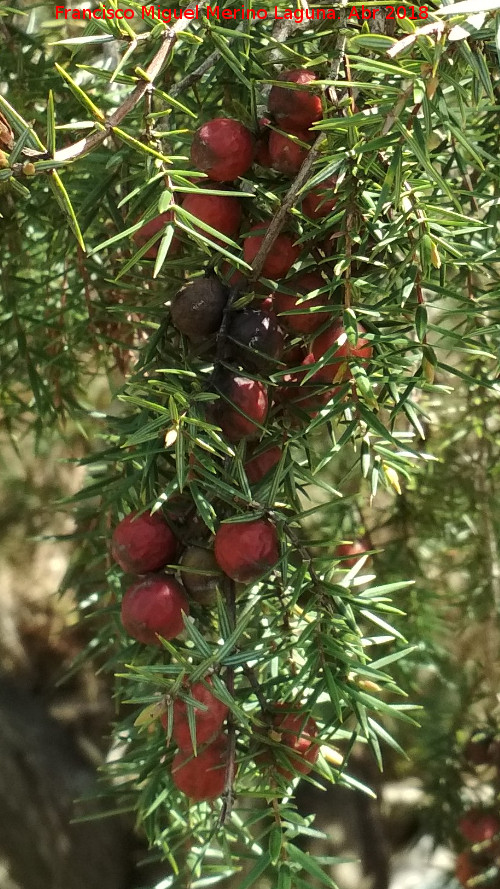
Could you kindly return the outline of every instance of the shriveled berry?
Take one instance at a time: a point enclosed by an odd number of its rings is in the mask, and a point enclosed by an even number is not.
[[[275,526],[268,519],[258,519],[248,522],[238,522],[221,524],[215,536],[214,550],[216,559],[220,567],[231,579],[245,583],[249,583],[257,579],[276,564],[279,558],[278,538]]]
[[[172,779],[176,787],[192,800],[196,802],[215,799],[223,794],[225,783],[225,776],[228,752],[228,745],[226,736],[222,735],[215,740],[198,751],[198,755],[194,758],[192,750],[179,750],[172,761]]]
[[[261,451],[253,456],[245,462],[244,467],[248,480],[252,484],[256,484],[262,480],[279,462],[283,453],[279,446],[273,446]]]
[[[210,276],[196,279],[181,289],[175,297],[171,307],[171,313],[172,321],[176,328],[195,343],[202,342],[206,337],[215,333],[220,327],[227,298],[227,291],[215,274]]]
[[[229,441],[236,442],[244,438],[255,438],[261,434],[261,427],[265,421],[268,409],[268,399],[266,386],[262,382],[226,372],[221,372],[215,382],[215,388],[223,397],[214,404],[210,413],[214,420],[218,424]]]
[[[210,687],[212,683],[210,678],[206,677],[204,682],[195,682],[191,687],[184,688],[185,693],[191,698],[197,701],[202,706],[192,705],[194,717],[197,748],[214,739],[220,732],[228,713],[228,707],[212,694]],[[191,752],[193,748],[188,715],[189,706],[187,702],[178,697],[173,702],[173,722],[172,735],[179,748]],[[161,719],[165,729],[167,724],[166,713]]]
[[[307,156],[310,149],[299,143],[307,141],[307,135],[299,132],[293,133],[296,139],[291,138],[287,135],[273,130],[270,134],[268,146],[270,162],[270,166],[275,170],[287,176],[294,176],[300,169]]]
[[[184,630],[183,613],[189,615],[189,605],[184,589],[173,577],[161,575],[151,575],[128,588],[123,597],[121,609],[121,617],[124,628],[130,636],[145,644],[161,646],[158,635],[168,640],[175,638]]]
[[[292,236],[282,233],[277,237],[266,258],[262,270],[262,275],[272,280],[276,280],[285,276],[300,254],[300,246],[294,245]],[[261,222],[251,228],[251,232],[244,240],[243,250],[244,260],[251,266],[261,246],[268,226]]]
[[[242,215],[241,204],[238,198],[234,197],[212,194],[187,194],[181,207],[212,228],[232,239],[236,237],[239,231]],[[196,229],[205,236],[210,238],[210,234],[201,228]],[[225,245],[221,239],[212,238],[217,244]]]
[[[155,571],[167,564],[174,561],[177,549],[177,540],[164,518],[159,512],[153,514],[145,513],[139,514],[135,511],[126,516],[115,528],[112,536],[111,547],[112,556],[124,571],[139,574]]]
[[[226,118],[217,118],[209,121],[200,127],[195,134],[191,147],[191,160],[197,169],[207,174],[210,179],[220,182],[231,181],[244,174],[252,164],[254,148],[253,137],[249,130],[237,120]]]
[[[201,605],[215,605],[222,575],[212,551],[197,545],[192,545],[185,550],[180,561],[181,569],[181,578],[184,586],[192,598]]]
[[[319,361],[329,350],[333,350],[331,356],[325,365],[316,372],[315,379],[327,382],[348,380],[351,374],[349,364],[354,363],[360,363],[366,366],[374,353],[370,342],[360,334],[358,338],[356,345],[352,345],[348,339],[343,323],[337,320],[332,326],[322,333],[313,341],[311,349],[315,361]],[[359,330],[361,334],[365,332],[364,328],[359,324]]]
[[[249,309],[244,309],[235,313],[229,325],[228,336],[230,343],[229,354],[231,358],[250,370],[265,373],[272,371],[273,366],[282,353],[284,342],[284,336],[273,313]]]
[[[328,298],[326,294],[309,295],[325,287],[325,280],[317,272],[302,272],[286,280],[286,288],[292,293],[286,293],[280,289],[273,294],[273,307],[278,316],[280,321],[288,330],[305,335],[311,334],[321,326],[330,316],[330,311],[312,311],[312,309],[328,306]],[[284,312],[294,312],[294,314],[281,315]]]
[[[312,91],[298,89],[291,86],[281,86],[276,85],[271,88],[269,96],[268,107],[270,112],[284,129],[292,128],[307,129],[316,121],[320,120],[323,116],[321,98]],[[315,74],[305,69],[292,69],[281,73],[277,79],[290,84],[307,86],[317,80]]]

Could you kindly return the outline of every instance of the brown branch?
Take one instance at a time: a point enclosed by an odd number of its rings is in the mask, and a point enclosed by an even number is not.
[[[316,139],[301,167],[297,176],[274,217],[269,225],[260,248],[252,264],[251,280],[256,280],[260,277],[266,258],[285,223],[286,215],[293,205],[300,190],[307,181],[314,162],[319,155],[321,145],[325,138],[322,132]]]
[[[165,32],[160,48],[146,69],[147,79],[138,83],[134,89],[117,109],[99,126],[99,130],[54,154],[54,160],[58,163],[74,160],[88,153],[104,142],[113,128],[118,126],[124,119],[138,104],[151,88],[153,83],[159,75],[177,40],[177,35],[189,26],[191,20],[183,17]],[[186,9],[195,9],[197,4],[194,0]]]
[[[285,525],[284,531],[303,560],[307,565],[312,584],[318,591],[324,606],[324,613],[328,613],[328,606],[330,599],[325,598],[323,587],[323,582],[315,570],[313,563],[313,557],[308,548],[302,544],[298,536],[295,532],[289,525]],[[356,635],[360,635],[359,630],[353,617],[349,612],[347,607],[340,597],[334,595],[331,600],[334,604],[338,613],[344,620],[349,629]]]
[[[285,525],[284,529],[285,533],[289,538],[295,549],[299,554],[303,562],[307,564],[312,583],[319,588],[321,594],[322,596],[322,580],[318,575],[313,565],[313,558],[307,547],[302,544],[298,536],[295,532],[289,525]]]
[[[220,56],[220,51],[214,51],[196,69],[180,81],[172,86],[172,88],[168,91],[168,95],[174,97],[182,93],[193,85],[213,66]]]
[[[308,28],[308,22],[304,20],[301,24],[294,19],[285,19],[281,20],[276,20],[272,30],[272,39],[278,44],[283,44],[287,43],[289,39],[295,31]],[[278,64],[282,61],[283,53],[279,45],[272,48],[269,55],[271,62]]]
[[[408,99],[413,93],[414,86],[413,81],[408,88],[401,93],[399,98],[394,107],[387,116],[383,127],[381,133],[382,136],[387,135],[398,117],[405,107]]]
[[[224,308],[222,320],[216,339],[216,352],[214,364],[214,371],[212,375],[212,380],[217,370],[218,365],[222,363],[224,355],[224,351],[228,334],[233,303],[238,299],[242,290],[242,284],[238,283],[230,288],[229,294]]]
[[[263,694],[255,673],[254,669],[248,666],[248,664],[244,664],[242,668],[244,673],[248,680],[259,702],[261,709],[264,713],[270,709],[268,703]]]
[[[308,179],[312,167],[320,152],[321,145],[325,137],[321,132],[315,140],[294,181],[286,195],[279,209],[273,218],[267,230],[260,248],[252,264],[251,280],[256,280],[260,277],[266,258],[283,227],[288,212],[294,204],[299,192]],[[345,54],[346,36],[339,32],[335,49],[336,56],[329,73],[329,79],[336,80]],[[330,95],[336,105],[339,101],[335,90],[331,87]],[[341,22],[340,31],[344,30]]]

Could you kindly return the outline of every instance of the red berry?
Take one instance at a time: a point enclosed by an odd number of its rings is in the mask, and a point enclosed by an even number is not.
[[[469,881],[474,877],[480,875],[480,870],[472,859],[469,853],[464,851],[457,856],[455,867],[455,876],[459,883],[464,887],[468,887]]]
[[[256,484],[262,480],[279,462],[281,458],[282,452],[280,446],[272,446],[252,457],[244,463],[244,467],[248,480],[252,484]]]
[[[211,412],[215,422],[219,425],[228,440],[232,442],[237,442],[244,438],[254,438],[259,436],[267,415],[268,407],[267,389],[262,382],[240,376],[227,373],[223,373],[218,378],[215,385],[223,397],[213,407]]]
[[[319,294],[306,299],[307,294],[325,287],[325,282],[319,273],[312,272],[304,272],[296,275],[286,281],[286,287],[293,293],[285,293],[278,289],[273,295],[273,307],[279,318],[280,322],[291,331],[305,335],[313,333],[330,317],[329,311],[319,312],[311,311],[312,308],[328,306],[328,297],[324,294]],[[282,312],[296,311],[298,314],[286,315],[281,315]]]
[[[305,346],[301,343],[296,343],[288,348],[282,355],[282,361],[287,367],[292,368],[297,366],[303,362],[307,354]]]
[[[168,640],[175,638],[184,630],[183,613],[189,615],[189,604],[183,587],[172,577],[160,575],[151,575],[127,588],[122,601],[121,616],[123,625],[128,634],[142,643],[161,646],[157,634]]]
[[[199,751],[197,757],[193,756],[192,751],[179,750],[172,761],[172,778],[176,787],[192,800],[196,802],[214,799],[220,796],[224,792],[228,747],[226,736],[221,736]]]
[[[153,514],[132,512],[127,515],[116,527],[112,535],[111,550],[113,557],[123,570],[127,572],[141,574],[157,570],[175,559],[177,548],[177,541],[172,531],[161,514],[157,512]]]
[[[295,245],[291,236],[287,234],[279,234],[266,258],[262,270],[262,275],[272,280],[276,280],[285,276],[300,254],[300,247]],[[251,232],[259,231],[259,234],[250,234],[244,239],[243,252],[244,260],[251,265],[261,247],[268,225],[259,223],[251,228]]]
[[[211,194],[189,194],[183,200],[182,207],[187,211],[214,229],[229,237],[234,239],[238,234],[241,222],[241,204],[238,198]],[[198,227],[198,229],[204,236],[210,237],[209,233]],[[218,239],[214,239],[216,243],[224,244]]]
[[[496,814],[478,809],[470,809],[460,820],[458,826],[461,833],[466,840],[473,845],[481,843],[485,843],[489,841],[492,847],[487,849],[494,855],[500,854],[500,820]]]
[[[322,104],[319,96],[308,90],[302,90],[284,86],[273,86],[269,94],[268,107],[270,112],[284,129],[292,128],[307,129],[315,122],[322,118]],[[304,69],[294,69],[280,73],[278,80],[292,84],[305,85],[315,82],[316,76],[311,72]]]
[[[326,217],[331,213],[335,206],[338,198],[332,194],[334,188],[337,180],[337,176],[331,176],[323,181],[320,185],[308,192],[302,201],[302,213],[312,219],[318,219]]]
[[[133,234],[132,238],[134,242],[139,248],[143,246],[156,234],[158,235],[157,241],[144,253],[142,258],[151,260],[156,259],[158,253],[161,240],[166,225],[174,220],[174,216],[171,209],[155,217],[147,222]],[[170,246],[170,255],[173,255],[177,250],[179,246],[179,240],[173,237]]]
[[[197,748],[213,739],[219,734],[228,713],[228,707],[215,697],[207,686],[212,686],[211,680],[206,677],[204,682],[195,682],[191,687],[186,689],[189,697],[199,701],[202,707],[193,707],[195,723],[196,739]],[[173,738],[180,749],[192,751],[192,741],[190,732],[188,715],[189,707],[184,700],[177,698],[173,705]],[[167,717],[165,713],[161,720],[166,729],[167,723]]]
[[[335,557],[342,560],[341,563],[341,567],[351,568],[357,563],[358,559],[368,551],[369,551],[370,547],[367,540],[363,538],[362,539],[348,543],[339,544],[335,550]]]
[[[338,391],[338,386],[326,391],[313,391],[309,390],[310,394],[308,394],[307,387],[301,387],[293,398],[290,399],[289,408],[292,410],[297,409],[306,414],[310,419],[314,419],[317,415],[320,409],[328,404],[328,403]]]
[[[287,176],[294,176],[300,169],[310,149],[301,145],[295,140],[284,134],[276,131],[271,131],[269,138],[268,148],[271,168]],[[292,134],[297,137],[301,142],[307,142],[307,135],[298,131]]]
[[[217,562],[223,571],[233,580],[245,583],[249,583],[257,579],[276,564],[279,558],[279,549],[276,529],[272,523],[266,519],[258,519],[248,522],[237,522],[220,525],[215,537],[214,551]]]
[[[236,269],[225,259],[220,268],[220,274],[227,286],[233,287],[245,280],[245,277],[242,272]]]
[[[290,704],[279,703],[274,706],[277,711],[273,719],[273,732],[280,734],[280,741],[284,754],[287,749],[293,752],[294,756],[287,757],[291,767],[287,768],[278,758],[273,750],[268,750],[258,758],[263,762],[266,762],[273,766],[282,776],[289,780],[293,778],[295,771],[305,775],[311,771],[319,756],[319,745],[315,743],[318,732],[317,724],[312,717],[305,717],[302,711]]]
[[[307,374],[310,365],[316,363],[312,354],[308,354],[301,363],[304,369],[283,376],[280,385],[275,392],[275,401],[284,402],[289,410],[298,409],[313,419],[321,408],[325,406],[336,393],[340,387],[335,387],[326,389],[322,380],[318,381],[315,373],[304,385],[302,382]]]
[[[335,348],[326,364],[316,372],[315,379],[326,382],[339,381],[344,381],[350,378],[349,362],[366,365],[372,357],[373,350],[369,341],[360,335],[355,346],[351,345],[342,322],[337,321],[313,341],[311,348],[315,361],[319,361],[330,349]],[[363,327],[359,324],[359,331],[365,332]]]
[[[210,179],[220,182],[229,181],[243,175],[252,164],[254,150],[253,137],[249,130],[237,120],[226,118],[217,118],[207,122],[196,131],[191,147],[191,160],[197,169],[206,173]]]

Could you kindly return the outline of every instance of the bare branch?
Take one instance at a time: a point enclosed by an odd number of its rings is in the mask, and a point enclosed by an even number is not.
[[[58,163],[74,160],[90,152],[104,141],[112,130],[119,125],[130,112],[134,109],[149,90],[161,71],[177,40],[177,35],[188,27],[192,20],[184,17],[175,22],[173,26],[166,31],[159,49],[146,70],[147,78],[139,83],[119,107],[99,126],[99,130],[71,145],[55,153],[54,160]],[[194,0],[186,9],[196,9],[197,4]]]
[[[285,197],[279,209],[273,218],[267,230],[260,248],[252,264],[253,271],[250,280],[255,280],[260,277],[264,263],[275,241],[282,229],[288,212],[294,204],[298,194],[308,179],[313,165],[320,153],[321,147],[325,137],[323,133],[320,133],[313,144],[296,177]],[[335,49],[335,57],[329,72],[329,79],[336,80],[345,55],[346,36],[339,32]],[[331,88],[330,94],[334,102],[338,103],[337,93]],[[341,23],[340,31],[344,30]]]
[[[180,81],[172,86],[168,93],[170,96],[175,97],[181,94],[195,83],[213,66],[220,56],[219,50],[213,52],[192,72]]]

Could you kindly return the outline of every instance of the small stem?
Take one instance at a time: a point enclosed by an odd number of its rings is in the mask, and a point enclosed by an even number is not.
[[[251,280],[256,280],[260,277],[264,263],[272,247],[283,227],[289,210],[293,205],[300,190],[307,181],[314,162],[320,153],[320,148],[325,138],[322,132],[315,140],[294,181],[286,195],[280,207],[268,227],[260,248],[252,264]]]
[[[352,239],[350,234],[354,215],[350,209],[346,215],[345,232],[346,255],[347,265],[345,271],[344,298],[344,304],[346,309],[351,308],[352,298],[351,282],[352,260]]]
[[[240,284],[238,284],[230,289],[227,301],[224,308],[222,320],[217,336],[216,355],[214,365],[216,366],[221,363],[223,359],[224,349],[226,343],[230,321],[230,317],[233,304],[239,296],[242,288]]]
[[[182,94],[199,80],[213,66],[220,56],[219,51],[214,51],[196,69],[180,81],[172,86],[168,93],[169,96],[175,97]]]
[[[314,585],[322,587],[322,582],[313,566],[313,558],[307,548],[300,541],[298,536],[295,532],[289,525],[285,525],[284,529],[285,533],[289,538],[296,550],[307,565],[311,579]]]
[[[73,144],[54,153],[54,160],[58,164],[62,162],[70,162],[90,152],[104,142],[109,135],[139,103],[142,99],[151,89],[152,84],[159,75],[177,40],[177,35],[189,27],[191,19],[183,17],[175,22],[165,33],[159,49],[146,69],[147,79],[141,80],[118,108],[99,126],[99,130]],[[195,10],[199,0],[193,0],[186,9]]]
[[[230,289],[227,301],[224,310],[221,324],[216,339],[216,351],[213,370],[207,382],[206,387],[210,391],[216,378],[219,365],[223,362],[224,354],[224,349],[226,344],[232,308],[233,304],[240,294],[241,290],[241,283]]]
[[[276,824],[281,827],[282,823],[282,819],[280,814],[278,801],[274,798],[273,797],[272,803],[273,813],[275,821]]]
[[[233,717],[230,711],[228,719],[228,758],[225,777],[224,798],[218,826],[223,826],[231,814],[235,799],[234,784],[236,769],[235,761],[236,755],[236,731]],[[234,581],[227,578],[224,583],[224,589],[228,614],[230,630],[234,630],[236,623],[236,598]],[[225,680],[229,694],[234,698],[235,680],[234,668],[228,667]]]
[[[254,670],[246,664],[243,666],[243,670],[259,702],[262,711],[265,712],[269,710],[269,706],[263,694]]]

